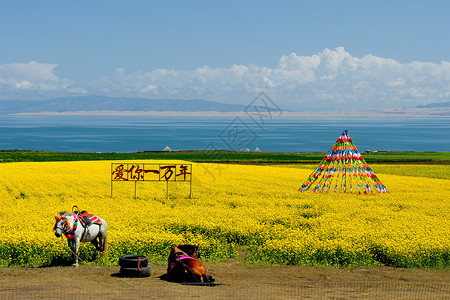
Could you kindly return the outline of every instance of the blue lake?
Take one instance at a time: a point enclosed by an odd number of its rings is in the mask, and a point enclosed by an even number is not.
[[[215,149],[238,150],[244,147],[254,150],[257,146],[262,152],[327,152],[343,130],[348,130],[350,136],[360,152],[367,150],[390,151],[450,151],[450,118],[351,118],[275,117],[256,120],[248,117],[167,117],[141,116],[6,116],[0,116],[0,150],[22,149],[27,150],[86,152],[122,152],[159,151],[167,146],[175,150],[196,150]]]

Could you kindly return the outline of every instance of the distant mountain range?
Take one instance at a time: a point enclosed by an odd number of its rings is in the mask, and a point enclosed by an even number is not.
[[[450,102],[445,102],[443,103],[432,103],[425,105],[421,105],[415,107],[417,108],[443,108],[450,107]]]
[[[79,97],[64,97],[45,100],[0,100],[0,115],[5,114],[69,114],[72,112],[80,112],[90,114],[97,112],[101,112],[106,115],[109,112],[130,112],[133,114],[140,112],[183,112],[192,115],[199,112],[216,112],[223,115],[229,113],[239,112],[243,113],[247,106],[239,104],[228,104],[200,99],[184,100],[131,98],[98,96],[81,96]],[[400,115],[410,114],[419,115],[423,114],[431,116],[450,116],[450,102],[434,103],[417,106],[413,108],[387,108],[375,111],[374,110],[364,111],[367,114],[396,114]],[[252,106],[250,111],[263,111],[266,109]],[[340,111],[344,115],[348,115],[349,113],[360,114],[358,111],[354,112]],[[295,116],[296,112],[290,112],[285,110],[286,115],[293,114]],[[315,113],[321,115],[327,115],[327,112]],[[303,115],[315,112],[301,112]],[[336,110],[331,113],[336,116]],[[204,114],[198,113],[199,116]]]
[[[118,98],[102,96],[82,96],[78,97],[69,97],[57,98],[46,100],[8,100],[0,101],[0,114],[34,113],[49,112],[86,111],[171,111],[193,112],[204,111],[231,112],[243,111],[246,107],[245,105],[235,104],[226,104],[217,102],[198,99],[188,100],[154,99],[132,98]]]

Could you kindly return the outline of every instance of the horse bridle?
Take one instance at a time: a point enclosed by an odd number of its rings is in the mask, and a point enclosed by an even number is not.
[[[55,230],[58,229],[60,229],[62,234],[65,234],[70,231],[70,228],[67,227],[67,221],[66,217],[61,217],[61,218],[57,223],[55,226]],[[60,223],[64,218],[65,220],[65,221],[62,228],[60,227],[58,223]]]

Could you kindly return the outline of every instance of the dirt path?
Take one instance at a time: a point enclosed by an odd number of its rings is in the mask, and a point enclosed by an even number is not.
[[[414,269],[380,268],[368,269],[347,269],[312,267],[282,266],[264,265],[260,264],[250,265],[231,260],[226,262],[206,263],[208,273],[215,277],[218,285],[213,287],[181,285],[167,282],[158,277],[166,273],[166,265],[151,264],[152,276],[145,278],[123,278],[118,275],[119,266],[109,267],[83,266],[79,268],[67,267],[32,268],[0,268],[0,298],[56,298],[58,294],[84,296],[88,298],[114,299],[149,298],[177,298],[182,297],[229,298],[255,299],[262,298],[295,298],[299,296],[317,298],[329,297],[354,298],[378,297],[387,295],[404,298],[415,296],[423,296],[443,299],[450,296],[450,270]]]

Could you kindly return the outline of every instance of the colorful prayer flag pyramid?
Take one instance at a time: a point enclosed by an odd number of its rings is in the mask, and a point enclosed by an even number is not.
[[[373,193],[374,190],[379,193],[388,193],[388,191],[371,169],[358,151],[352,140],[349,136],[347,130],[344,130],[341,135],[334,144],[331,149],[326,155],[308,178],[304,184],[300,187],[299,191],[306,191],[310,190],[313,192],[326,193],[334,190],[334,192],[341,191],[345,193],[348,192],[352,193],[355,192],[367,194],[368,193]]]

